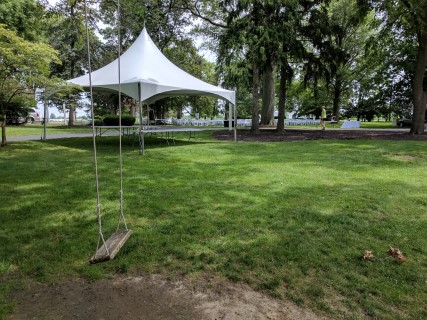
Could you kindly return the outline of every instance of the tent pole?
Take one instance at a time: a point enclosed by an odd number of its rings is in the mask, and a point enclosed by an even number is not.
[[[46,141],[47,136],[46,132],[47,122],[47,88],[45,88],[44,95],[44,108],[43,125],[43,141]]]
[[[140,126],[140,129],[142,129],[142,110],[141,93],[141,84],[142,83],[138,82],[138,106]]]
[[[237,111],[236,104],[233,105],[234,109],[234,141],[237,142]]]
[[[143,125],[142,120],[143,122],[142,113],[142,102],[140,101],[138,101],[138,108],[139,116],[140,128],[141,130]]]
[[[141,84],[142,83],[138,82],[138,95],[139,99],[138,100],[139,118],[140,125],[139,132],[139,138],[141,151],[141,155],[144,155],[144,140],[143,125],[142,121],[143,119],[142,114],[142,110],[141,91]]]
[[[232,108],[231,103],[228,104],[229,108],[229,131],[233,130],[232,129],[232,121],[233,117],[232,112]]]

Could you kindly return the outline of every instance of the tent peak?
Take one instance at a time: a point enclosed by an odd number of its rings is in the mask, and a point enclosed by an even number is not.
[[[145,102],[152,102],[169,96],[186,95],[206,95],[213,96],[227,100],[234,104],[235,102],[235,92],[218,87],[205,82],[197,78],[183,70],[170,61],[159,49],[150,37],[145,26],[140,34],[131,45],[120,57],[120,86],[119,86],[118,67],[118,59],[92,73],[92,87],[101,90],[109,90],[118,91],[119,87],[121,92],[135,99],[140,99]],[[68,81],[85,87],[89,87],[89,79],[88,74]]]

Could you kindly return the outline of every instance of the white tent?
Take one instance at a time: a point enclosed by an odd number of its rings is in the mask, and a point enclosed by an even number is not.
[[[145,27],[139,36],[127,51],[122,54],[120,58],[120,90],[125,94],[143,103],[149,104],[166,97],[181,95],[203,95],[214,96],[228,101],[235,105],[235,92],[212,85],[198,79],[179,68],[166,58],[156,46],[148,34]],[[119,91],[119,84],[118,69],[119,59],[116,60],[92,73],[92,85],[94,89],[98,89]],[[85,88],[89,88],[89,75],[85,75],[68,81],[72,83],[77,84]]]

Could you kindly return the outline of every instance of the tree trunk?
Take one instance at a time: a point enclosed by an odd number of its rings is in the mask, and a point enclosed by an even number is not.
[[[416,134],[422,134],[424,131],[424,125],[426,109],[426,91],[424,91],[423,84],[426,66],[427,66],[427,31],[420,30],[417,36],[419,45],[418,50],[415,69],[413,83],[413,119],[410,132],[415,135]]]
[[[69,3],[70,7],[70,16],[73,22],[72,23],[72,29],[70,34],[71,38],[70,43],[70,51],[74,53],[77,41],[76,21],[75,6],[77,5],[77,1],[74,1]],[[76,70],[75,72],[76,66],[76,56],[72,54],[69,58],[70,62],[70,79],[74,79],[75,78]],[[75,112],[76,107],[75,106],[73,101],[71,104],[70,102],[69,112],[69,116],[68,127],[70,127],[74,126]]]
[[[75,106],[72,104],[70,104],[69,111],[69,117],[68,126],[70,127],[74,126],[75,112],[76,112],[75,110]]]
[[[253,77],[252,82],[253,80],[252,87],[252,120],[251,131],[256,134],[260,133],[259,132],[259,71],[258,66],[255,61],[254,63],[253,61]]]
[[[337,122],[339,119],[339,105],[341,96],[342,88],[342,84],[341,80],[337,77],[334,86],[334,90],[333,107],[333,111],[332,113],[334,117],[335,115]]]
[[[263,91],[262,106],[261,119],[261,123],[265,125],[274,125],[274,112],[275,92],[274,69],[274,65],[270,62],[264,72],[263,77]]]
[[[218,109],[216,105],[213,105],[212,110],[211,120],[213,120],[218,114]]]
[[[135,117],[136,113],[136,100],[132,99],[129,99],[130,103],[130,115],[131,115]]]
[[[177,110],[177,119],[181,119],[183,114],[182,108],[180,106]]]
[[[1,147],[3,147],[7,145],[6,132],[6,112],[4,111],[3,110],[2,115],[3,119],[1,123],[2,138]]]
[[[285,110],[287,91],[287,70],[288,66],[286,62],[282,64],[280,71],[280,84],[279,95],[278,110],[278,114],[277,131],[279,132],[283,132],[284,130],[285,114]]]

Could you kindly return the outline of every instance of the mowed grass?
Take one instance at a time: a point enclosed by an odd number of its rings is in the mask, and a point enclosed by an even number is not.
[[[375,121],[367,122],[361,122],[361,128],[370,129],[398,129],[400,128],[395,125],[393,125],[393,122],[383,121],[379,121],[373,120]],[[409,130],[409,126],[408,128],[404,128]]]
[[[35,135],[40,136],[43,134],[44,126],[39,123],[33,123],[35,124],[12,125],[6,127],[6,133],[7,137],[20,136],[30,136]],[[91,132],[92,130],[90,126],[76,126],[70,128],[61,124],[55,123],[53,124],[48,124],[46,131],[47,135],[52,134],[63,134],[72,133]]]
[[[27,280],[54,282],[70,275],[95,279],[120,273],[133,274],[139,271],[195,277],[207,273],[246,283],[275,297],[287,299],[333,318],[426,319],[427,315],[427,152],[425,142],[389,141],[311,141],[280,143],[234,143],[213,141],[206,132],[194,142],[187,142],[184,137],[172,147],[147,138],[146,156],[140,156],[137,146],[124,140],[123,152],[125,213],[129,226],[134,232],[114,261],[90,266],[88,260],[95,250],[97,240],[96,199],[91,138],[53,140],[46,142],[18,142],[0,150],[0,226],[0,275],[2,279],[0,293],[0,315],[10,311],[12,304],[6,297],[9,290],[24,285]],[[115,229],[118,212],[119,171],[117,137],[106,137],[98,140],[99,176],[104,227],[107,238]],[[408,259],[405,263],[399,263],[387,254],[389,246],[398,247]],[[376,258],[371,261],[361,260],[364,250],[372,250]]]

